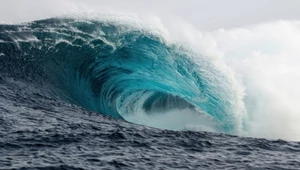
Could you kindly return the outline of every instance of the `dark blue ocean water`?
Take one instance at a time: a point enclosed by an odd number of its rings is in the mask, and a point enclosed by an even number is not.
[[[57,18],[16,25],[0,25],[0,169],[300,169],[300,142],[295,142],[239,137],[230,135],[248,129],[244,121],[234,109],[238,103],[227,79],[210,62],[203,59],[194,60],[192,52],[182,46],[165,42],[159,35],[143,28],[109,20],[105,21],[64,18]],[[200,127],[206,130],[209,126],[214,132],[195,132],[188,129],[169,125],[171,120],[166,119],[158,126],[153,119],[170,112],[183,113],[178,119],[183,120],[187,110],[195,115],[194,120],[203,119]],[[148,117],[153,123],[149,124]]]

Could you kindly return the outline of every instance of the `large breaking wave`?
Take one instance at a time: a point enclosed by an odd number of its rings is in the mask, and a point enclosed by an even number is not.
[[[179,44],[169,42],[157,32],[137,22],[126,22],[116,19],[93,19],[54,18],[18,25],[0,25],[0,57],[1,75],[29,81],[46,91],[52,96],[100,113],[117,118],[124,119],[131,122],[155,127],[175,130],[190,129],[204,130],[229,133],[238,133],[245,129],[243,119],[244,110],[241,104],[241,97],[236,93],[233,82],[209,60]]]

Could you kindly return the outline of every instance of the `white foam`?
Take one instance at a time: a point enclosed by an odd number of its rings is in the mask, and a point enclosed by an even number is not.
[[[220,29],[210,32],[202,32],[191,25],[182,21],[159,25],[166,33],[168,41],[174,42],[174,41],[183,43],[196,51],[200,56],[212,61],[218,69],[222,71],[230,82],[232,92],[234,93],[236,100],[234,115],[244,120],[247,133],[241,133],[237,134],[275,139],[300,140],[300,112],[298,106],[300,99],[300,34],[300,21],[284,21],[283,20],[248,26],[243,28],[225,29]]]
[[[19,38],[15,38],[14,41],[17,42],[39,42],[40,40],[36,38],[38,37],[32,36],[27,36],[29,37]]]
[[[206,114],[198,112],[194,110],[188,109],[184,109],[180,110],[171,110],[166,112],[160,113],[155,113],[147,114],[142,111],[134,113],[134,114],[125,115],[125,119],[131,122],[152,127],[163,129],[176,130],[186,130],[203,131],[216,132],[220,132],[222,128],[218,125],[218,123]]]
[[[278,138],[292,140],[300,140],[300,112],[298,108],[298,101],[300,101],[300,45],[300,22],[294,21],[277,21],[246,27],[227,30],[222,29],[212,32],[202,32],[194,28],[183,27],[183,30],[177,30],[182,33],[178,35],[202,54],[211,58],[211,60],[224,66],[232,71],[227,72],[228,77],[232,77],[232,81],[237,81],[236,85],[241,87],[234,90],[239,94],[243,88],[246,95],[241,102],[245,103],[247,114],[245,120],[248,125],[248,135],[257,137]],[[194,35],[192,38],[188,35]]]

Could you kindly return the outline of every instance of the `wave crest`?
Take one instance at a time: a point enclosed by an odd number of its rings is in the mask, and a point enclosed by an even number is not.
[[[0,46],[4,49],[1,66],[6,68],[0,73],[8,75],[26,77],[32,79],[37,79],[44,83],[49,81],[53,86],[53,93],[63,99],[109,116],[120,118],[134,122],[161,128],[174,129],[184,129],[196,125],[202,130],[206,130],[230,133],[235,133],[243,129],[242,124],[241,111],[236,109],[239,102],[231,83],[212,63],[203,57],[194,57],[199,55],[194,53],[178,44],[167,43],[160,35],[148,29],[108,20],[78,20],[70,18],[54,18],[21,25],[0,25]],[[176,124],[172,122],[182,122]]]

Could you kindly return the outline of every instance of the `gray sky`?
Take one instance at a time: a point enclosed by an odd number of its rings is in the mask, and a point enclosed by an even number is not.
[[[213,30],[219,28],[228,28],[254,24],[268,21],[272,21],[281,19],[290,20],[300,20],[300,0],[231,0],[150,0],[85,0],[8,0],[10,1],[0,0],[0,22],[22,22],[69,13],[80,12],[88,12],[90,11],[102,13],[133,13],[142,18],[147,15],[155,15],[161,18],[163,22],[167,22],[171,18],[177,17],[192,24],[202,30]]]

